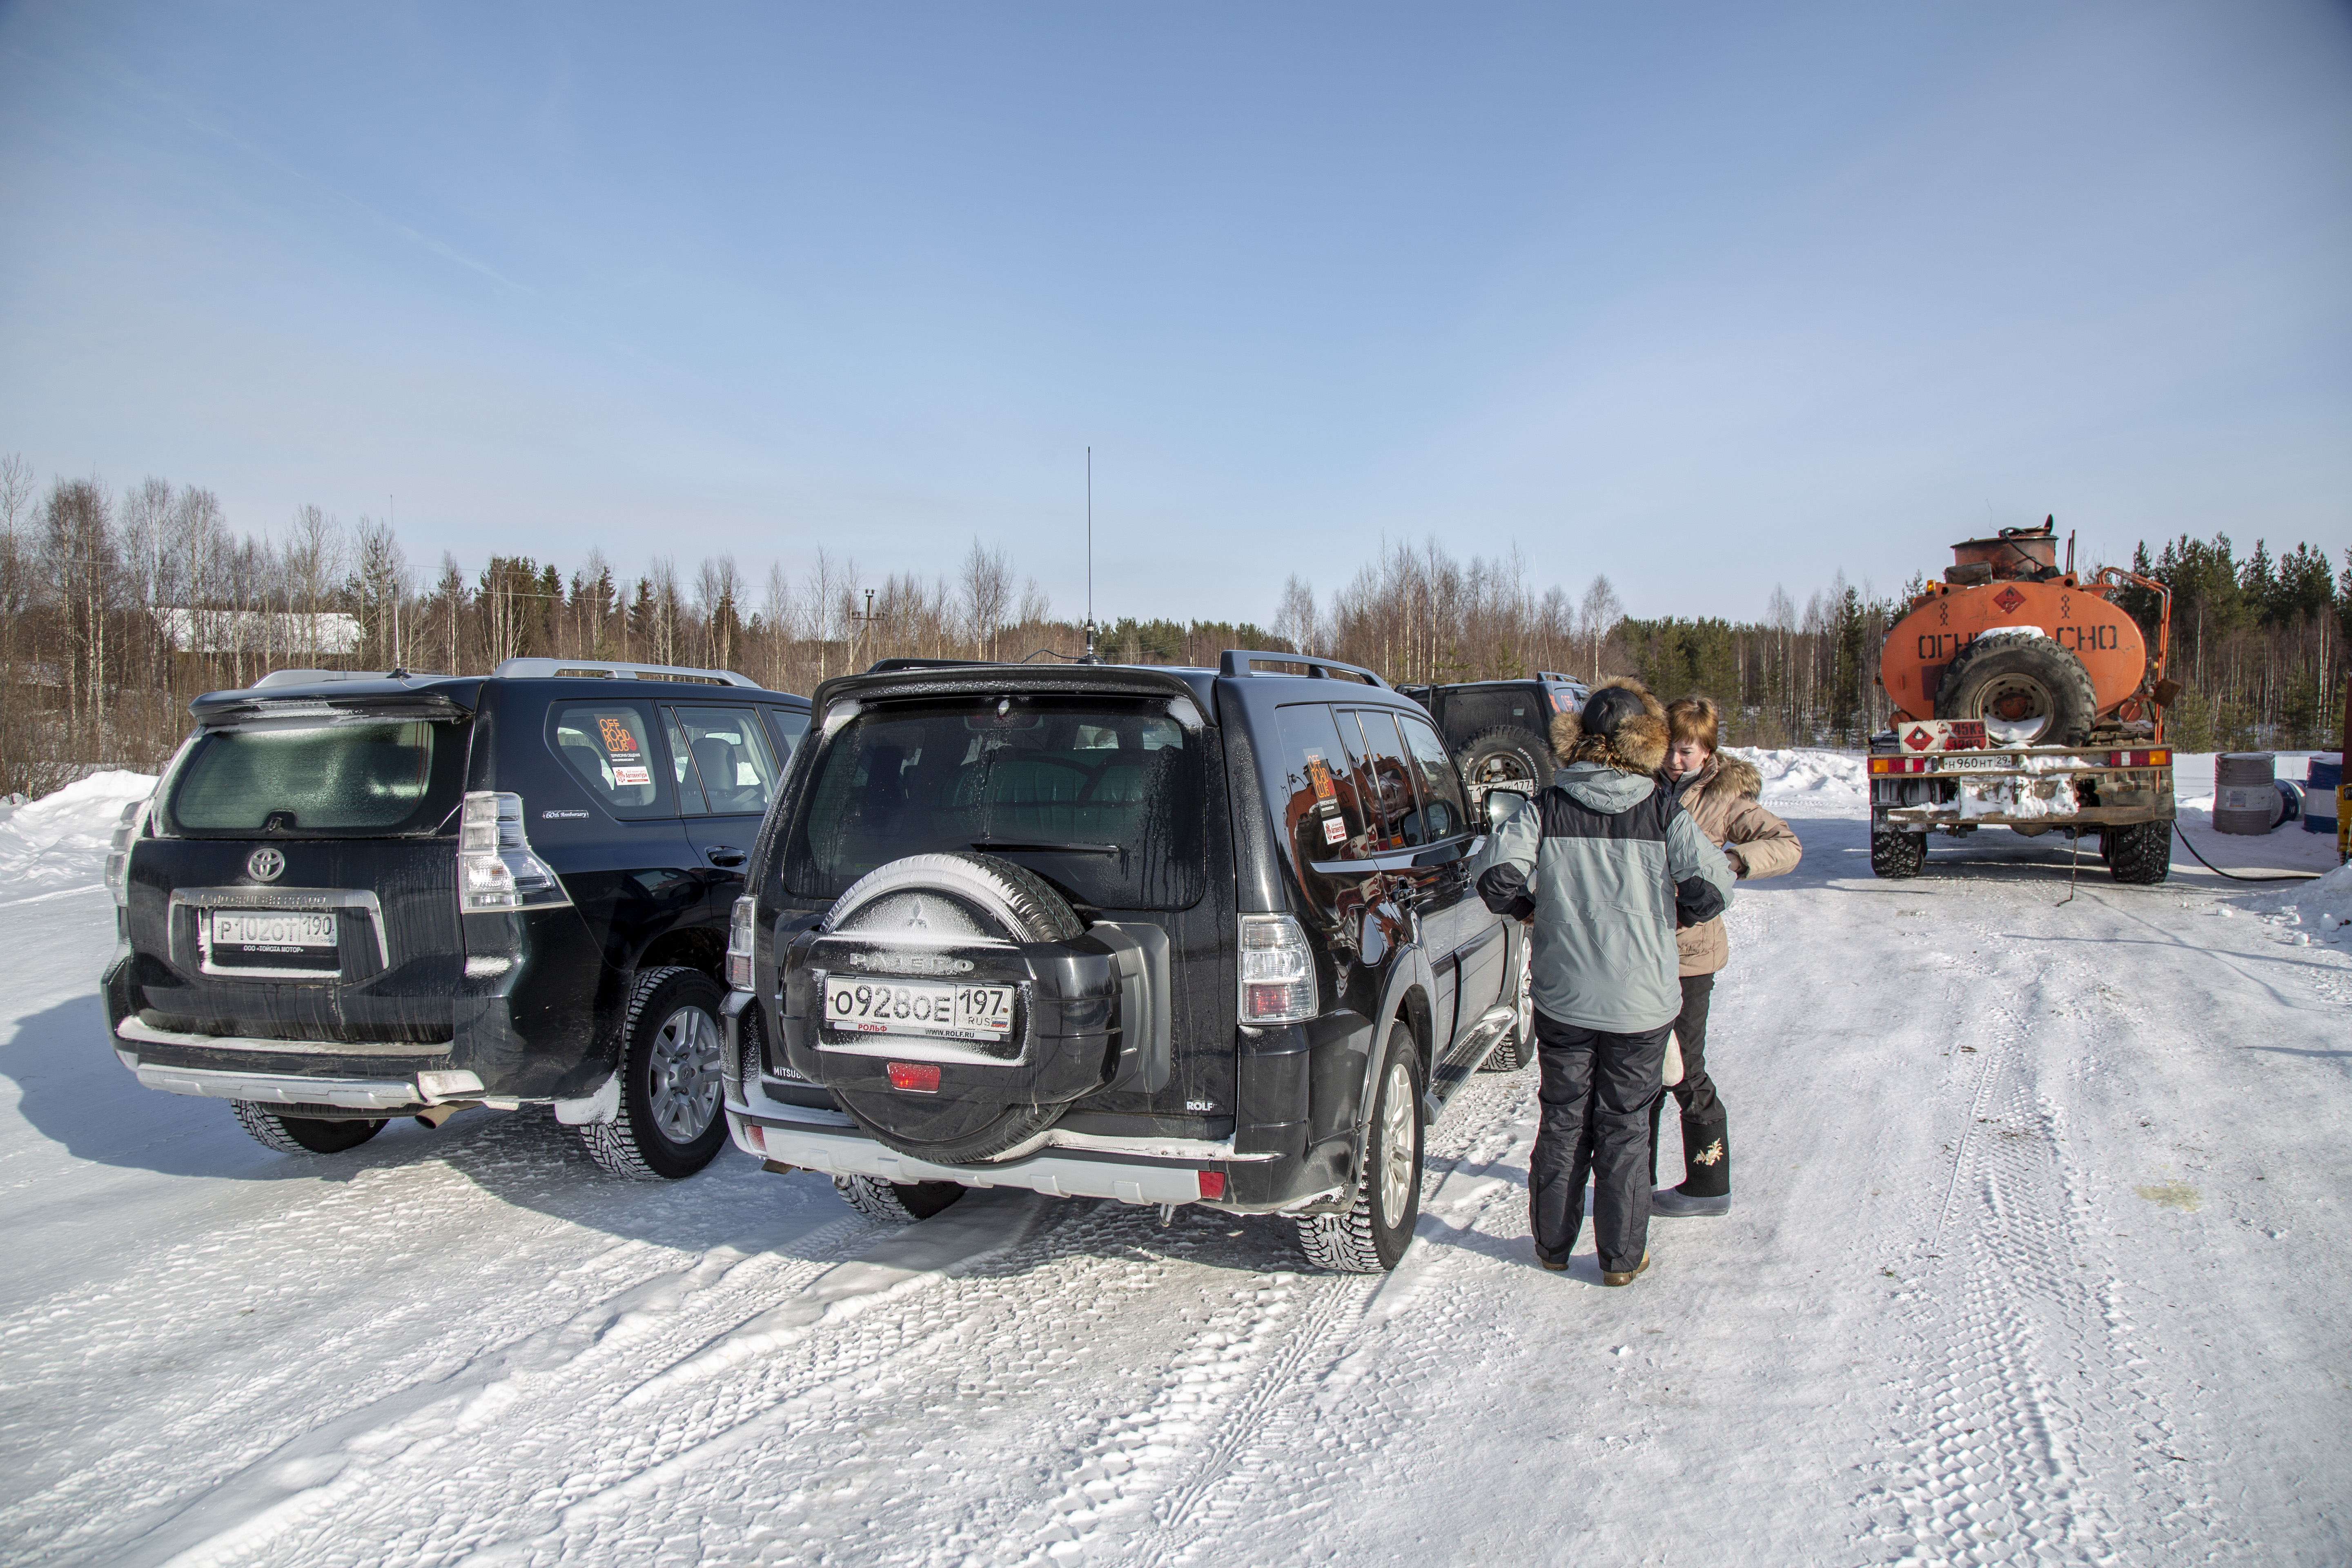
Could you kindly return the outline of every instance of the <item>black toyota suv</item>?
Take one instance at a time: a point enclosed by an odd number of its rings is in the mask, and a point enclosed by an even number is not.
[[[1585,685],[1555,671],[1538,671],[1531,679],[1399,688],[1429,711],[1459,760],[1465,785],[1474,802],[1497,786],[1530,795],[1550,784],[1555,766],[1548,738],[1552,717],[1559,712],[1580,710],[1589,692]]]
[[[111,1046],[145,1087],[229,1100],[239,1123],[267,1146],[290,1152],[331,1153],[359,1145],[397,1115],[436,1125],[460,1109],[550,1104],[604,1169],[627,1177],[682,1177],[706,1165],[727,1138],[719,1110],[724,931],[757,830],[784,763],[808,727],[808,703],[727,671],[509,659],[487,678],[279,671],[247,689],[206,694],[190,705],[197,724],[148,800],[126,809],[106,871],[118,903],[119,947],[102,984]]]
[[[736,907],[729,955],[727,1112],[739,1145],[779,1169],[822,1171],[866,1213],[922,1218],[973,1185],[1296,1216],[1308,1257],[1327,1268],[1371,1272],[1395,1265],[1418,1217],[1423,1124],[1481,1065],[1520,1066],[1528,1026],[1521,927],[1487,910],[1471,882],[1486,830],[1429,716],[1365,669],[1289,656],[1231,651],[1217,668],[886,663],[817,689],[816,724],[761,829],[751,887]]]

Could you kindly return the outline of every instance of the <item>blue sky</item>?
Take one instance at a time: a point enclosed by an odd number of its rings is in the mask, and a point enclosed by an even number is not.
[[[1802,596],[1838,568],[1888,591],[1962,535],[2054,512],[2099,553],[2179,531],[2346,547],[2352,531],[2352,9],[2252,0],[2232,5],[1679,6],[362,6],[14,3],[0,14],[0,447],[55,473],[207,485],[242,528],[280,530],[299,504],[396,518],[413,561],[520,552],[572,564],[593,544],[632,572],[656,554],[800,569],[821,543],[881,573],[948,570],[975,537],[1005,546],[1067,615],[1083,609],[1083,449],[1095,447],[1099,611],[1267,620],[1288,573],[1328,594],[1389,540],[1434,535],[1458,555],[1524,549],[1539,584],[1609,574],[1635,613],[1756,616],[1776,581]]]

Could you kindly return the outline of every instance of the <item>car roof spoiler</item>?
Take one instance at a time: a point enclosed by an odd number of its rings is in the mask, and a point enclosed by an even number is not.
[[[338,672],[320,681],[264,680],[253,688],[202,693],[189,703],[189,712],[204,729],[217,730],[270,721],[338,723],[463,720],[471,716],[478,683],[438,677],[400,679],[366,672]]]

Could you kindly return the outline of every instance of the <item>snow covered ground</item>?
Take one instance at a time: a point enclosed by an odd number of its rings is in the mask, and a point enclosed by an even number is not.
[[[1872,879],[1858,763],[1819,752],[1761,756],[1769,795],[1806,842],[1798,873],[1741,890],[1710,1054],[1729,1106],[1738,1205],[1728,1219],[1655,1223],[1653,1269],[1629,1289],[1600,1289],[1589,1250],[1561,1277],[1532,1266],[1522,1203],[1534,1075],[1482,1076],[1433,1131],[1425,1219],[1406,1264],[1386,1281],[1308,1273],[1282,1223],[983,1193],[908,1231],[858,1220],[815,1178],[766,1176],[731,1150],[698,1179],[652,1189],[606,1182],[543,1116],[467,1111],[436,1133],[405,1123],[350,1155],[297,1161],[252,1144],[221,1105],[142,1092],[106,1049],[93,984],[112,943],[98,862],[128,781],[92,781],[0,821],[0,1563],[2342,1563],[2352,1558],[2351,1215],[2343,1184],[2352,1006],[2352,887],[2233,885],[2179,856],[2169,885],[2121,889],[2090,858],[2068,903],[2064,842],[1990,832],[1937,851],[1917,881]],[[2228,839],[2192,807],[2183,830],[2219,866],[2326,865],[2327,841],[2298,830]],[[2210,794],[2185,758],[2183,801]]]

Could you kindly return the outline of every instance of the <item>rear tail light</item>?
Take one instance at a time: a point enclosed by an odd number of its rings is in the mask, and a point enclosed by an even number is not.
[[[511,793],[469,792],[464,797],[461,814],[458,860],[458,894],[461,912],[488,912],[569,904],[568,895],[551,869],[532,852],[525,831],[522,797]]]
[[[1239,916],[1239,1014],[1243,1025],[1263,1025],[1301,1021],[1314,1017],[1318,1011],[1314,956],[1297,921],[1288,915],[1251,914]]]
[[[731,989],[753,990],[753,958],[756,900],[751,896],[743,896],[735,900],[731,908],[726,961],[726,979]]]
[[[2108,765],[2116,767],[2151,767],[2170,765],[2170,756],[2168,749],[2116,752],[2109,754]]]
[[[940,1088],[941,1070],[938,1064],[890,1062],[886,1067],[888,1080],[894,1089],[911,1092],[936,1093]]]
[[[1198,1173],[1199,1192],[1201,1198],[1208,1200],[1218,1200],[1223,1198],[1226,1184],[1225,1173],[1203,1170]]]
[[[143,799],[125,805],[110,837],[109,852],[104,865],[104,879],[118,907],[127,905],[129,863],[132,846],[142,827],[149,800]]]
[[[1927,757],[1885,756],[1870,758],[1867,771],[1874,775],[1926,773],[1928,770],[1928,761]]]

